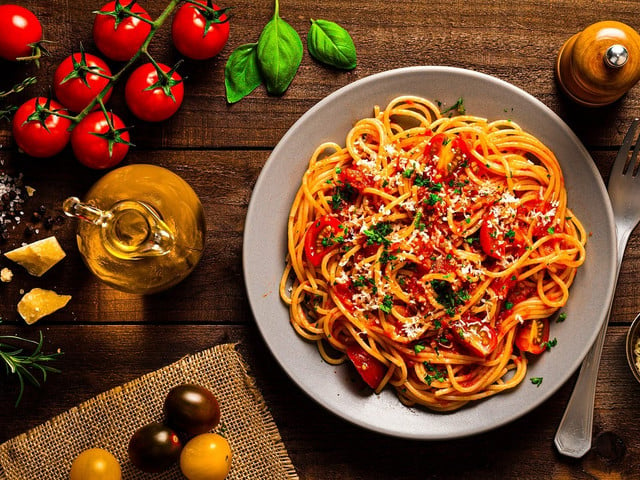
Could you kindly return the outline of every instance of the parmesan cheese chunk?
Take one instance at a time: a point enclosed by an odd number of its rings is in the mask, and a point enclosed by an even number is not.
[[[0,270],[0,281],[4,283],[7,283],[12,281],[13,277],[13,272],[8,268],[2,268],[2,270]]]
[[[66,255],[54,235],[46,238],[18,248],[5,253],[5,257],[17,263],[26,269],[31,275],[40,277],[61,260]]]
[[[35,288],[25,294],[19,302],[17,306],[18,312],[25,321],[29,325],[34,323],[43,317],[48,315],[64,307],[69,302],[72,297],[69,295],[58,295],[55,291]]]

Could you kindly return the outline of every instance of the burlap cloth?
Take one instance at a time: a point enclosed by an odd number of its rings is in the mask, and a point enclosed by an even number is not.
[[[0,445],[0,480],[68,480],[71,462],[83,450],[94,447],[101,447],[113,453],[122,465],[122,479],[184,479],[177,465],[160,474],[145,474],[136,469],[128,460],[127,449],[130,437],[136,429],[152,421],[161,421],[163,401],[168,391],[174,386],[187,382],[199,384],[211,390],[218,398],[221,410],[221,423],[216,431],[221,431],[230,443],[233,454],[232,467],[227,479],[266,480],[299,479],[281,439],[278,429],[235,344],[224,344],[184,358],[168,366],[104,393]]]

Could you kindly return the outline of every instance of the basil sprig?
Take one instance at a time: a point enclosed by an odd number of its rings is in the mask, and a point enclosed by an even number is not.
[[[261,73],[268,93],[276,95],[282,95],[289,86],[295,75],[301,62],[303,54],[303,47],[301,39],[295,29],[279,16],[279,9],[278,0],[276,0],[274,15],[264,28],[259,38],[257,48],[257,55]]]
[[[311,18],[311,26],[307,38],[307,47],[311,56],[322,63],[341,69],[348,70],[355,68],[357,64],[356,51],[354,43],[346,29],[331,21],[319,19],[315,20]]]

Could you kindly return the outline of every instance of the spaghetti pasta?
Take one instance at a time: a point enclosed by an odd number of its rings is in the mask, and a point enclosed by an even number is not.
[[[290,322],[301,337],[316,343],[324,360],[335,365],[350,359],[366,382],[378,393],[387,385],[394,386],[401,401],[408,405],[419,404],[438,411],[452,410],[518,385],[526,377],[527,355],[540,353],[548,348],[549,319],[566,303],[577,269],[585,260],[586,235],[579,221],[568,208],[562,172],[555,156],[542,142],[509,120],[490,121],[458,111],[446,116],[428,99],[401,95],[382,109],[375,107],[373,117],[359,120],[347,134],[345,147],[332,143],[321,144],[313,153],[292,206],[288,222],[288,255],[280,286],[280,296],[290,307]]]

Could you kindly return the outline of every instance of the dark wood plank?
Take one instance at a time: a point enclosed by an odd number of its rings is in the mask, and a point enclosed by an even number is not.
[[[501,2],[486,0],[467,2],[409,0],[391,3],[377,0],[362,3],[328,0],[320,4],[298,0],[280,1],[280,13],[305,39],[310,17],[335,20],[350,30],[358,50],[359,67],[348,73],[321,67],[306,51],[297,76],[283,97],[269,97],[262,87],[235,105],[225,103],[223,69],[230,52],[240,44],[255,41],[273,13],[273,0],[237,0],[229,43],[219,57],[206,62],[186,61],[180,69],[186,77],[187,94],[180,112],[166,123],[149,124],[135,120],[125,106],[122,83],[117,86],[109,106],[135,127],[132,133],[135,145],[124,163],[156,163],[179,173],[192,185],[204,203],[208,228],[206,253],[197,269],[184,282],[163,294],[145,297],[122,294],[100,284],[85,268],[75,248],[72,220],[26,238],[22,234],[32,211],[42,205],[58,216],[63,198],[82,194],[104,173],[81,168],[68,148],[56,158],[36,161],[18,153],[6,122],[0,122],[0,171],[23,172],[26,183],[37,189],[25,209],[25,219],[0,248],[0,252],[54,232],[69,256],[45,276],[37,280],[0,256],[0,267],[11,266],[15,274],[13,282],[0,285],[0,334],[18,334],[33,338],[42,329],[49,352],[59,347],[65,352],[59,363],[64,373],[52,376],[40,389],[28,388],[22,405],[13,408],[17,385],[3,379],[0,395],[0,441],[6,440],[97,394],[212,345],[237,340],[271,409],[301,479],[433,478],[634,478],[640,470],[639,411],[636,406],[640,388],[625,365],[624,340],[628,326],[640,309],[640,229],[632,235],[621,269],[596,395],[593,449],[580,461],[559,456],[551,443],[577,375],[539,408],[503,428],[469,438],[439,442],[416,442],[382,436],[360,429],[326,411],[296,387],[274,361],[257,332],[244,291],[241,260],[244,220],[252,189],[268,155],[288,128],[309,108],[335,90],[366,76],[394,68],[418,65],[444,65],[471,69],[501,78],[532,94],[561,116],[588,147],[603,179],[607,179],[618,147],[630,121],[640,106],[640,85],[610,107],[589,110],[572,104],[559,90],[553,74],[558,49],[572,35],[606,16],[638,28],[639,5],[635,0],[580,0]],[[0,61],[0,91],[29,74],[37,75],[39,83],[14,98],[16,102],[47,93],[57,64],[80,45],[95,53],[91,32],[92,12],[104,2],[94,0],[26,0],[20,3],[33,9],[43,22],[46,37],[56,41],[39,69]],[[38,285],[74,295],[69,307],[28,328],[14,310],[22,291]],[[150,45],[156,60],[172,64],[180,58],[170,42],[169,25],[165,25]],[[155,18],[166,2],[142,2]]]
[[[579,478],[598,477],[603,471],[629,479],[640,467],[640,411],[635,407],[640,388],[627,368],[624,347],[625,327],[614,327],[609,331],[597,390],[594,426],[594,448],[584,459],[577,461],[564,458],[555,453],[552,441],[573,384],[573,379],[564,386],[546,403],[511,424],[490,432],[463,439],[435,442],[417,442],[389,437],[367,431],[347,423],[318,405],[291,382],[277,365],[252,326],[222,328],[211,326],[152,325],[91,326],[80,324],[76,326],[52,325],[45,328],[47,350],[53,350],[59,347],[65,352],[58,362],[63,372],[53,376],[39,389],[28,388],[23,401],[18,408],[9,407],[17,390],[12,382],[2,390],[0,402],[7,407],[0,410],[0,443],[95,395],[173,362],[185,355],[225,342],[240,342],[240,349],[250,368],[278,425],[284,441],[301,477],[305,479],[360,479],[379,478],[412,479],[418,474],[444,478],[509,478],[538,479],[543,477]],[[5,326],[0,328],[0,333],[32,335],[37,327],[19,329]]]

